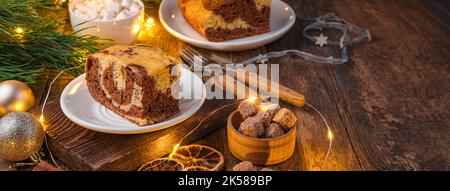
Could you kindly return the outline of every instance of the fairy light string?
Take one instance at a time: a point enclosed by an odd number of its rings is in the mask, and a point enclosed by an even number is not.
[[[41,109],[41,113],[39,119],[39,120],[42,125],[44,129],[44,132],[47,132],[46,125],[45,127],[44,120],[44,113],[45,107],[51,91],[53,84],[61,75],[67,71],[75,69],[77,69],[84,66],[84,65],[74,67],[65,69],[59,72],[56,76],[51,82],[47,91],[47,93],[42,106]],[[49,147],[47,139],[47,133],[45,133],[44,138],[44,142],[47,150],[49,154],[50,158],[54,164],[58,169],[62,169],[61,168],[56,161]]]
[[[328,147],[324,160],[322,164],[322,168],[324,168],[326,164],[332,149],[332,146],[334,137],[333,132],[327,121],[323,115],[320,111],[310,104],[308,103],[306,103],[304,104],[311,108],[317,113],[318,113],[325,125],[327,129],[327,137],[329,141],[328,142]]]
[[[305,38],[313,42],[317,42],[319,37],[311,35],[308,33],[313,30],[321,30],[325,28],[331,28],[343,31],[339,41],[334,41],[325,39],[325,45],[338,46],[341,50],[341,54],[340,58],[318,56],[313,54],[297,50],[288,50],[276,52],[271,52],[251,58],[241,63],[245,65],[247,64],[259,62],[259,61],[277,58],[289,55],[296,55],[303,59],[317,63],[341,65],[347,63],[349,58],[348,56],[346,47],[360,42],[366,39],[371,40],[371,35],[370,31],[358,27],[335,15],[330,14],[313,19],[308,19],[302,18],[302,19],[313,22],[304,28],[303,35]],[[330,155],[334,138],[334,134],[325,118],[321,112],[309,103],[305,104],[319,114],[327,129],[328,148],[322,166],[324,167]],[[202,123],[218,111],[237,103],[236,101],[216,109],[201,120],[199,122],[193,129],[180,139],[178,143],[174,145],[169,157],[170,159],[178,148],[182,145],[183,141],[200,127]],[[81,65],[63,70],[54,78],[50,84],[42,106],[39,120],[44,126],[44,110],[53,84],[64,72],[82,67],[85,65]],[[148,18],[144,24],[144,27],[149,28],[153,27],[155,24],[153,18]],[[45,136],[45,143],[51,159],[56,166],[60,168],[53,156],[48,146],[47,140],[47,136]],[[16,28],[15,33],[22,35],[24,31],[22,28]],[[249,98],[250,101],[256,98]],[[354,34],[353,38],[350,34]]]

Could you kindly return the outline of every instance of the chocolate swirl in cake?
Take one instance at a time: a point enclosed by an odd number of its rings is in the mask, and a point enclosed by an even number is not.
[[[172,98],[170,85],[179,77],[175,76],[171,76],[171,69],[177,65],[174,58],[170,57],[160,49],[142,45],[128,46],[119,45],[104,50],[95,54],[89,55],[86,64],[86,79],[89,90],[93,98],[100,103],[117,114],[131,121],[140,125],[147,125],[162,121],[179,111],[178,105],[178,101]]]
[[[269,32],[270,28],[269,24],[270,20],[270,6],[271,0],[179,0],[179,6],[183,15],[189,24],[193,27],[210,41],[224,41]]]

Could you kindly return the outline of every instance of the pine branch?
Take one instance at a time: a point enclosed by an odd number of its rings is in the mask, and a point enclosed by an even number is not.
[[[104,48],[110,44],[110,41],[102,40],[95,36],[76,36],[71,32],[58,32],[58,30],[63,30],[66,23],[66,9],[52,3],[52,1],[44,0],[0,0],[0,81],[11,79],[19,80],[29,85],[34,85],[43,72],[50,70],[60,70],[84,64],[86,55]],[[71,75],[80,75],[83,71],[82,66],[80,69],[71,71]],[[22,33],[18,32],[18,28],[22,29]]]

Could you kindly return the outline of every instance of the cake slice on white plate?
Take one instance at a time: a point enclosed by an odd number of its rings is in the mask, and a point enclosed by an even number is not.
[[[181,12],[188,23],[203,36],[210,41],[220,42],[269,32],[270,30],[270,14],[271,0],[179,0],[178,2]]]
[[[168,55],[160,49],[145,45],[136,45],[130,46],[122,45],[118,45],[106,49],[100,52],[88,56],[86,66],[86,79],[88,88],[90,93],[95,100],[117,114],[141,126],[153,124],[163,121],[179,112],[178,100],[172,97],[171,86],[179,77],[179,75],[171,75],[173,68],[179,66],[174,58]]]

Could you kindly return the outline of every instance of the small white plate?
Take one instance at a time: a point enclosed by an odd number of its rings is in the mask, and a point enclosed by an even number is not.
[[[159,13],[159,17],[162,24],[167,31],[179,39],[191,45],[202,48],[207,49],[225,51],[235,51],[246,50],[259,47],[275,41],[287,32],[293,25],[296,19],[295,13],[289,5],[279,0],[272,0],[270,23],[271,32],[259,35],[238,39],[222,42],[213,42],[209,41],[203,37],[186,22],[178,6],[178,0],[163,0],[160,6]]]
[[[68,84],[63,91],[60,99],[60,103],[62,110],[67,117],[75,123],[83,127],[96,131],[114,134],[137,134],[155,131],[170,127],[179,123],[187,119],[198,111],[204,102],[206,95],[206,89],[201,79],[187,69],[182,68],[180,78],[181,86],[180,93],[183,95],[194,95],[193,99],[179,99],[180,113],[162,122],[147,126],[139,126],[117,115],[105,107],[94,100],[90,94],[87,85],[86,86],[85,74],[78,77]]]

